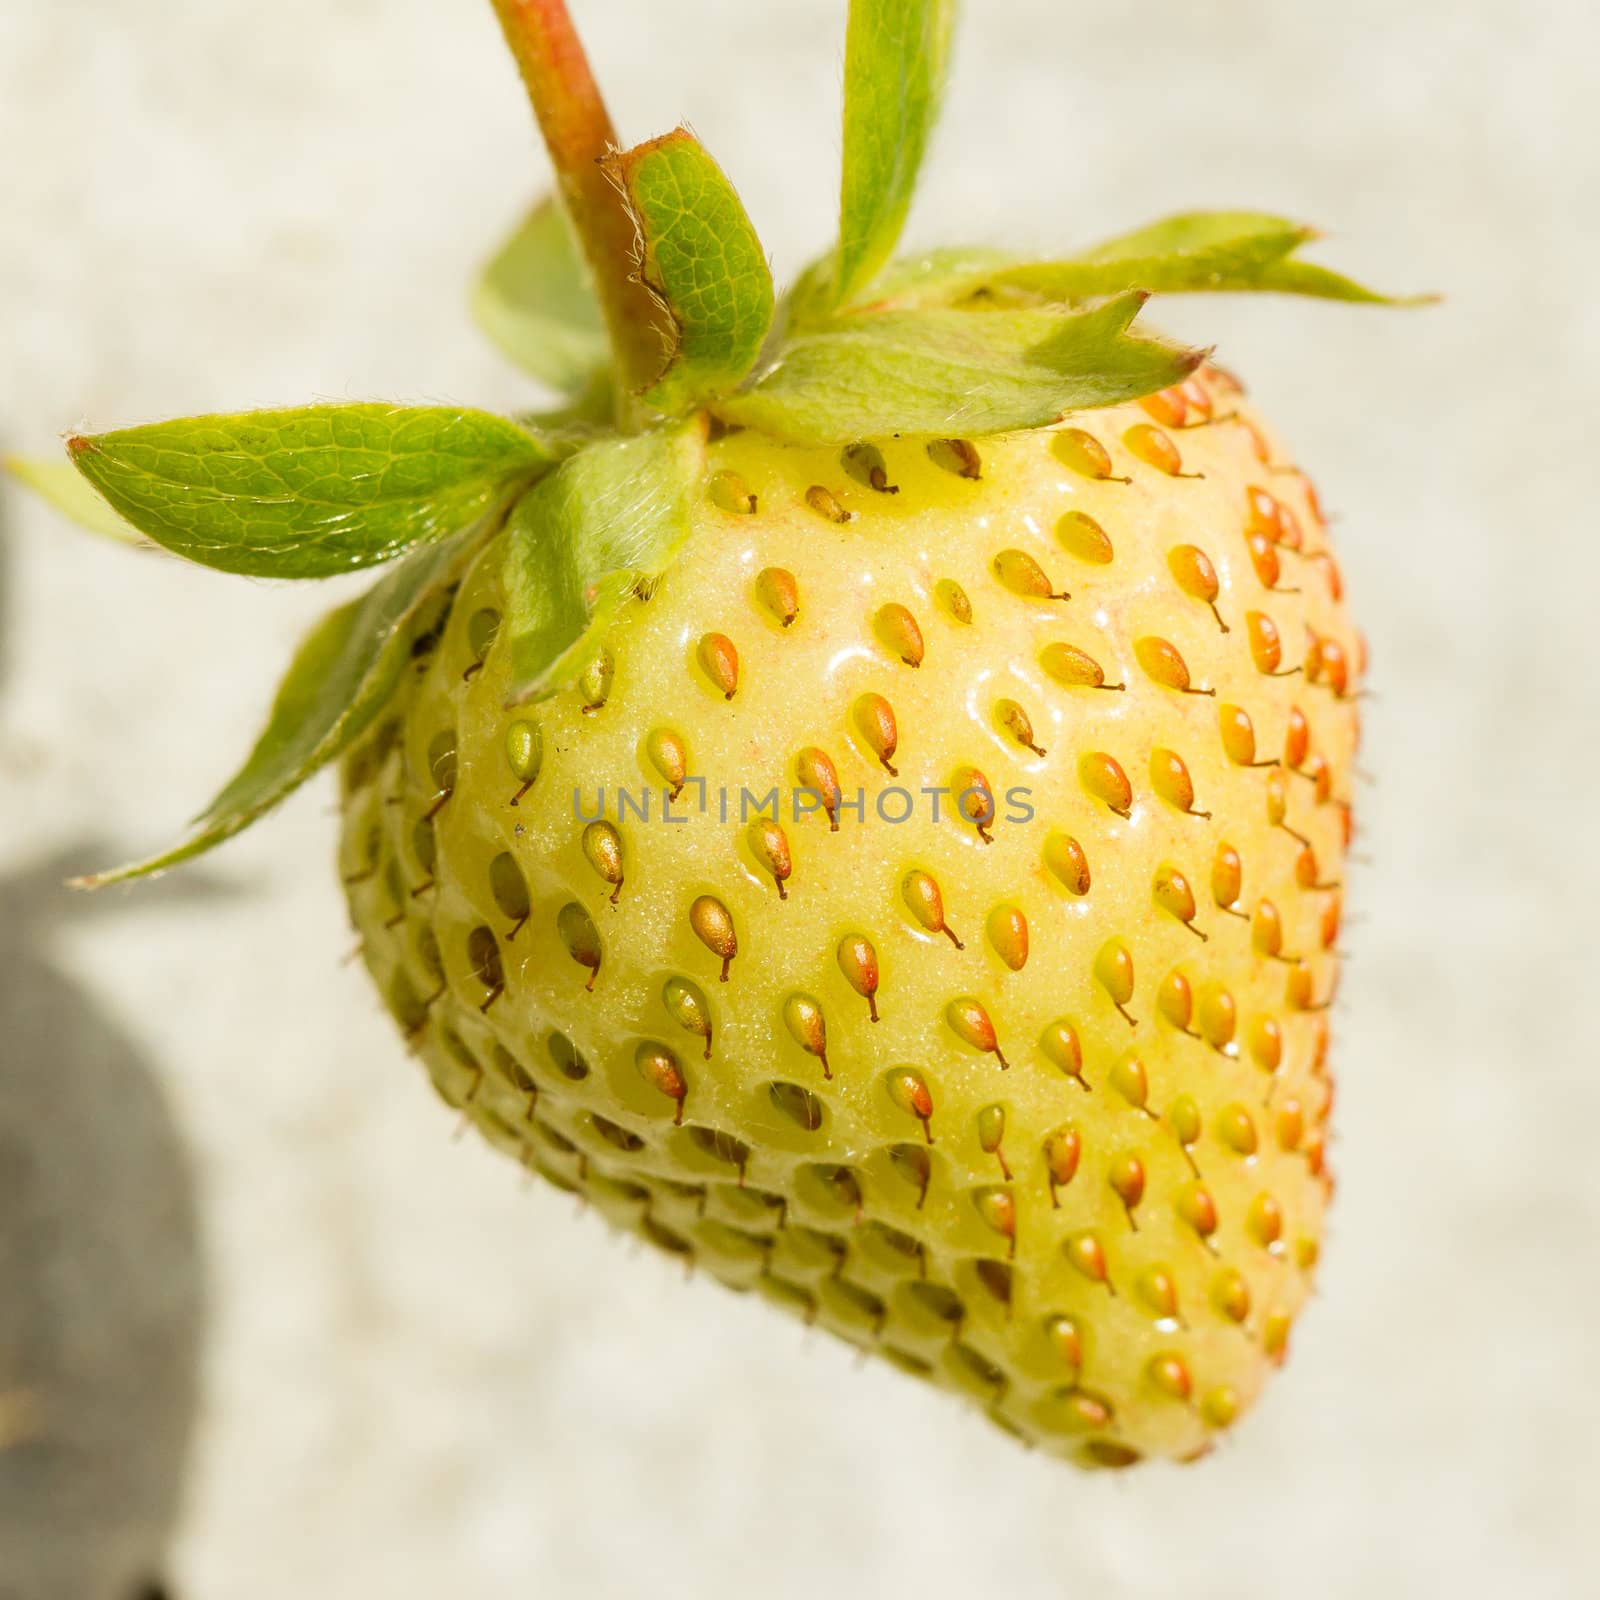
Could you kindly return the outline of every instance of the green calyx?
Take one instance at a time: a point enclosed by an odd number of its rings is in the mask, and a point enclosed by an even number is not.
[[[413,645],[472,559],[503,561],[516,704],[570,685],[621,605],[657,582],[689,537],[710,425],[751,427],[785,443],[842,445],[886,435],[970,438],[1049,425],[1067,412],[1135,399],[1182,380],[1205,355],[1134,328],[1151,292],[1284,292],[1360,303],[1402,305],[1298,256],[1313,230],[1256,212],[1182,214],[1059,260],[1029,261],[977,246],[894,256],[938,112],[954,26],[954,0],[851,0],[845,55],[843,164],[837,244],[778,299],[761,242],[727,177],[687,129],[620,149],[561,0],[492,0],[531,95],[559,181],[491,260],[473,296],[476,320],[507,356],[560,398],[557,408],[513,421],[461,408],[353,404],[193,418],[68,440],[69,463],[10,459],[10,471],[80,523],[112,539],[151,544],[226,573],[313,579],[393,562],[369,593],[326,616],[297,652],[254,751],[173,851],[82,882],[90,886],[164,869],[234,835],[352,744],[387,701]]]

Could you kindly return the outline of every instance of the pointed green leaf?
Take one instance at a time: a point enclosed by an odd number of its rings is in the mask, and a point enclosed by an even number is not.
[[[1383,296],[1329,270],[1292,259],[1295,251],[1318,236],[1311,228],[1265,214],[1249,212],[1200,212],[1175,215],[1063,261],[1023,263],[981,275],[973,285],[1018,289],[1051,301],[1070,301],[1110,294],[1136,287],[1155,292],[1288,292],[1354,302],[1397,305],[1417,302]]]
[[[696,423],[684,427],[598,443],[574,456],[523,496],[508,517],[505,578],[513,686],[510,704],[552,695],[577,676],[594,641],[630,594],[652,583],[665,571],[689,535],[691,498],[703,467],[703,433]]]
[[[1268,265],[1252,287],[1259,291],[1283,293],[1352,303],[1404,308],[1436,304],[1440,297],[1433,293],[1393,296],[1374,291],[1345,276],[1318,264],[1286,257]]]
[[[611,355],[606,327],[565,213],[553,196],[538,204],[492,258],[480,276],[473,295],[473,312],[481,328],[512,362],[562,394],[577,395],[593,387],[609,366]]]
[[[184,843],[151,859],[76,880],[76,886],[91,889],[156,873],[199,855],[245,829],[346,748],[368,727],[388,698],[410,658],[410,647],[421,614],[453,577],[477,543],[472,535],[415,551],[383,576],[366,594],[325,615],[300,646],[279,689],[266,728],[243,767],[195,821]]]
[[[863,290],[892,253],[907,216],[923,154],[938,114],[954,22],[955,0],[851,0],[846,38],[841,209],[833,303],[847,304]]]
[[[1126,333],[1146,296],[1132,291],[1081,312],[915,310],[841,319],[822,331],[795,338],[756,385],[720,403],[716,411],[725,418],[797,443],[841,443],[889,435],[970,437],[1042,426],[1071,410],[1118,403],[1178,382],[1202,360],[1201,352]]]
[[[114,511],[106,501],[68,461],[9,455],[2,464],[16,479],[86,530],[117,542],[150,548],[140,533]]]
[[[557,449],[504,418],[459,408],[349,404],[191,418],[69,440],[68,449],[79,470],[136,529],[176,554],[222,571],[274,578],[323,578],[386,561],[417,545],[441,541],[468,527],[553,463]]]
[[[765,253],[738,196],[716,163],[692,135],[683,128],[610,158],[606,167],[626,197],[639,228],[640,275],[661,312],[664,367],[642,398],[665,412],[734,387],[755,364],[773,317],[774,289]]]

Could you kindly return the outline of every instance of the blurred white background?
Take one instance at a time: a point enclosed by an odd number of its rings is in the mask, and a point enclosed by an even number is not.
[[[1317,1302],[1297,1329],[1295,1358],[1258,1413],[1204,1465],[1090,1479],[1028,1454],[948,1400],[652,1259],[452,1130],[346,953],[326,780],[204,868],[225,891],[205,901],[136,889],[60,919],[47,893],[0,913],[38,918],[46,951],[152,1069],[193,1152],[210,1308],[191,1479],[170,1562],[180,1596],[500,1597],[958,1595],[1141,1597],[1586,1596],[1599,1592],[1600,1030],[1596,651],[1600,188],[1599,24],[1582,0],[1188,1],[969,0],[949,107],[911,236],[1067,246],[1194,204],[1274,208],[1330,230],[1323,259],[1393,290],[1444,289],[1446,306],[1417,314],[1224,299],[1161,308],[1174,332],[1219,345],[1318,476],[1374,663],[1350,962],[1339,1014],[1338,1200]],[[470,328],[464,295],[472,269],[546,177],[489,5],[403,0],[0,0],[0,448],[51,449],[60,430],[311,398],[400,397],[518,408],[536,398]],[[89,865],[165,842],[244,751],[285,654],[327,593],[246,583],[96,545],[6,488],[0,718],[0,883],[65,848]],[[572,0],[624,135],[639,139],[687,118],[731,172],[785,275],[829,238],[844,0]],[[59,1031],[0,975],[0,1073],[60,1049]],[[116,1086],[90,1102],[116,1127]],[[85,1207],[107,1181],[84,1168]]]

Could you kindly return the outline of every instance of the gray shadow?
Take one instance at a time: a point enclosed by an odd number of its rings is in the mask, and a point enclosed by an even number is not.
[[[105,856],[91,843],[0,880],[0,1600],[135,1600],[160,1594],[168,1544],[178,1513],[198,1397],[205,1295],[202,1250],[191,1163],[154,1069],[94,996],[74,979],[52,950],[55,932],[70,918],[118,908],[64,888],[65,875]],[[203,881],[156,890],[161,900],[209,892]],[[0,602],[4,601],[5,531],[0,527]],[[0,611],[0,672],[5,668],[4,615]]]

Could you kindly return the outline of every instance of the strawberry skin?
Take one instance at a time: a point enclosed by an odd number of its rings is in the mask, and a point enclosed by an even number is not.
[[[509,711],[498,549],[478,559],[375,731],[345,759],[343,868],[368,967],[442,1096],[494,1144],[625,1227],[952,1390],[1040,1448],[1093,1466],[1200,1454],[1255,1398],[1310,1290],[1331,1182],[1323,1166],[1328,1037],[1362,646],[1348,619],[1313,492],[1230,379],[1211,368],[1182,388],[978,444],[890,439],[844,451],[789,448],[742,430],[713,442],[694,538],[651,596],[630,601],[580,685],[534,707]]]

